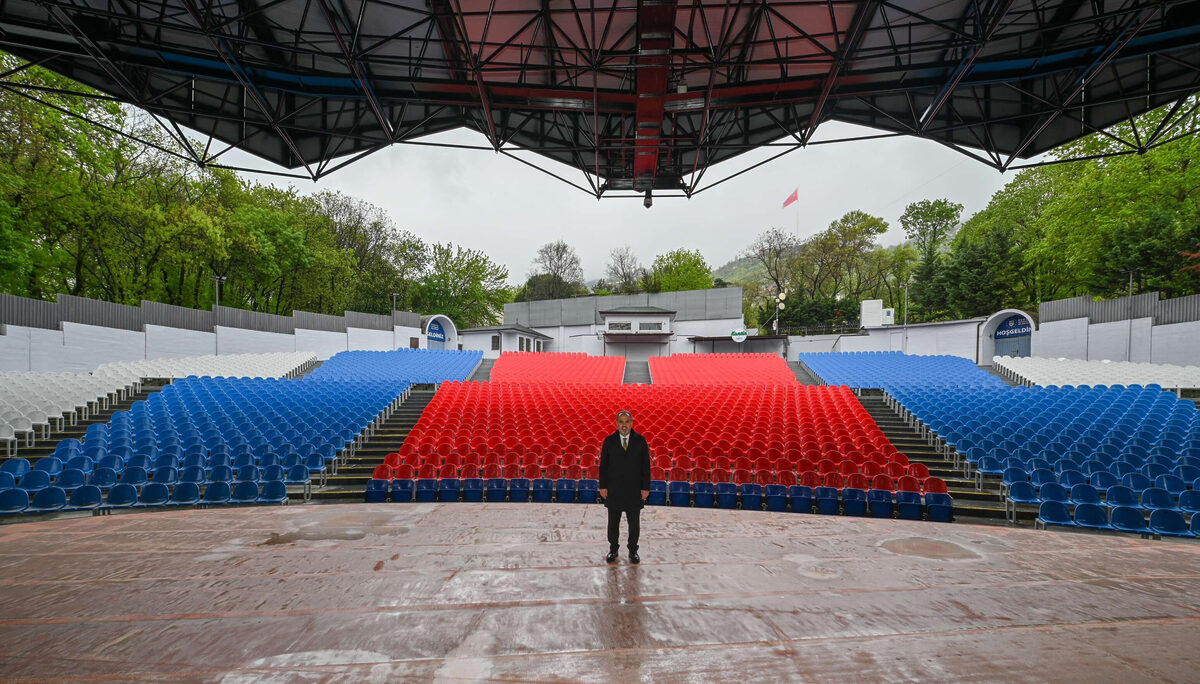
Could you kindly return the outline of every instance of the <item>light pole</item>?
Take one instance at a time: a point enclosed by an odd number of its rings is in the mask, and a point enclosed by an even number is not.
[[[1132,361],[1132,316],[1133,312],[1132,309],[1133,283],[1134,275],[1137,269],[1127,269],[1120,272],[1129,274],[1129,285],[1127,301],[1127,308],[1128,330],[1127,338],[1126,359],[1127,362]]]
[[[392,301],[392,309],[391,316],[392,322],[393,342],[392,349],[394,350],[398,349],[397,344],[395,328],[395,318],[396,304],[398,293],[393,292],[391,293]]]
[[[219,307],[220,295],[220,286],[227,280],[227,276],[214,275],[215,299],[214,310]]]
[[[778,333],[778,321],[780,314],[785,307],[786,294],[786,290],[782,290],[775,296],[775,312],[773,320],[773,331]]]
[[[909,293],[910,281],[906,281],[904,284],[905,293],[903,327],[902,352],[906,354],[907,352],[907,324],[909,304]]]

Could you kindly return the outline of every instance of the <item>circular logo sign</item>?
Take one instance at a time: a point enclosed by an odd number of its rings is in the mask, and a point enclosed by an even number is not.
[[[739,343],[744,342],[748,334],[746,330],[742,329],[735,330],[731,332],[731,339],[735,342]]]

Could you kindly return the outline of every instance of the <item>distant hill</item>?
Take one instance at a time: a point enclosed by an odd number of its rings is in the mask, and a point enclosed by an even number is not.
[[[761,264],[751,257],[745,257],[733,260],[713,271],[713,276],[732,283],[745,283],[765,275],[765,271]]]

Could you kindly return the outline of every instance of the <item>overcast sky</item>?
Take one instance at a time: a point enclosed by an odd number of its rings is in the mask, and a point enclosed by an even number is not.
[[[562,239],[577,249],[588,280],[602,277],[611,247],[631,244],[647,266],[656,255],[680,247],[700,250],[714,270],[736,256],[759,232],[774,226],[811,236],[848,211],[858,209],[884,218],[891,227],[881,242],[894,245],[905,238],[898,220],[907,204],[923,199],[946,198],[964,205],[964,219],[985,206],[991,195],[1015,175],[1001,173],[936,143],[908,137],[813,146],[792,153],[688,199],[659,198],[646,210],[639,199],[599,200],[506,156],[484,151],[398,145],[376,153],[315,183],[250,173],[246,178],[283,185],[293,184],[303,193],[336,189],[387,209],[396,224],[430,242],[451,242],[478,249],[508,267],[513,285],[527,278],[535,249],[545,242]],[[704,180],[706,185],[778,152],[777,148],[753,151],[710,168]],[[825,123],[819,130],[817,140],[875,133],[849,124]],[[483,135],[463,130],[440,135],[430,140],[485,146]],[[227,163],[258,168],[279,168],[235,150],[225,156]],[[538,161],[582,185],[582,173],[547,160]],[[799,202],[782,210],[783,200],[798,187]]]

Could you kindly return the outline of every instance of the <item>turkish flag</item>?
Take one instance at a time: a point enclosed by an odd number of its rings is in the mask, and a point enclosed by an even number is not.
[[[788,207],[791,204],[798,201],[798,187],[787,197],[782,206],[784,208]]]

